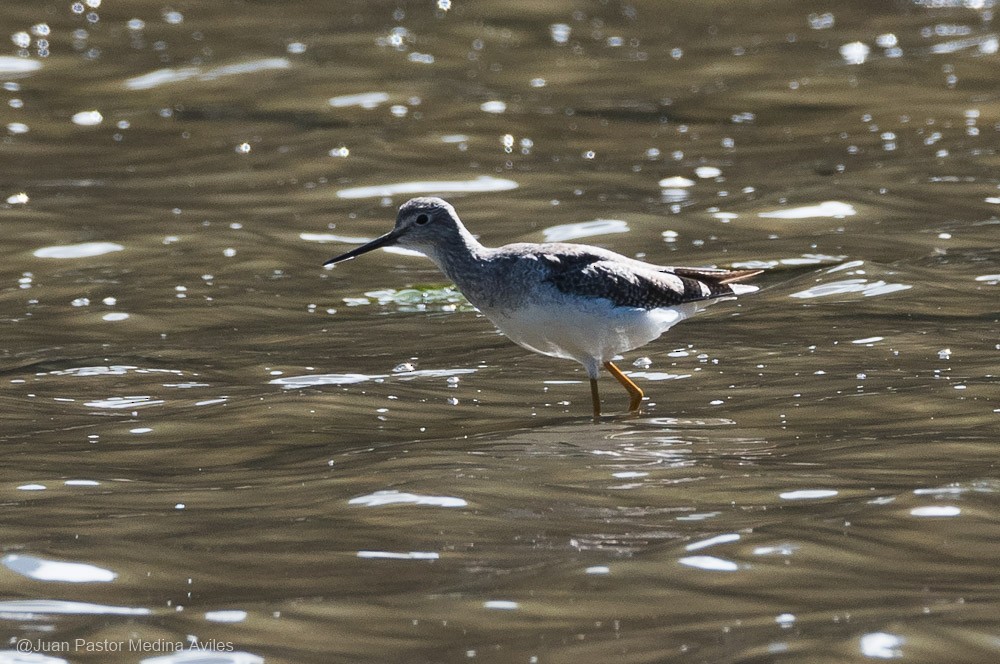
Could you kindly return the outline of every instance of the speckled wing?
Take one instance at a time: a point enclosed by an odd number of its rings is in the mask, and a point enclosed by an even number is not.
[[[733,289],[727,284],[756,275],[760,271],[734,271],[705,268],[659,268],[651,265],[647,267],[606,259],[600,255],[545,255],[538,257],[548,268],[545,280],[565,294],[608,299],[617,306],[650,309],[666,307],[733,294]]]

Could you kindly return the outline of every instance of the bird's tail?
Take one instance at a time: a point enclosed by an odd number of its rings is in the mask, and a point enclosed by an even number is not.
[[[715,268],[674,268],[676,274],[682,277],[692,278],[702,282],[710,288],[712,293],[711,297],[723,297],[727,295],[741,295],[751,293],[760,289],[756,286],[737,283],[761,274],[764,270],[758,269],[734,270]]]
[[[741,284],[737,283],[735,284],[728,284],[733,294],[738,295],[742,295],[752,293],[758,291],[759,287],[753,285],[747,284]]]
[[[727,285],[731,290],[733,294],[738,296],[758,291],[759,287],[748,284],[736,283],[753,277],[761,274],[764,270],[733,270],[722,276],[718,283]]]
[[[728,270],[718,282],[724,284],[729,284],[745,280],[761,274],[765,270],[757,269],[753,269],[749,270]]]

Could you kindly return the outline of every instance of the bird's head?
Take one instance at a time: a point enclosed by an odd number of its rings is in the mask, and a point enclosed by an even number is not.
[[[325,262],[324,266],[330,265],[351,259],[378,248],[395,245],[420,252],[434,258],[449,244],[459,239],[462,233],[462,225],[452,205],[438,197],[420,197],[411,199],[399,208],[394,228],[389,232],[361,246]]]

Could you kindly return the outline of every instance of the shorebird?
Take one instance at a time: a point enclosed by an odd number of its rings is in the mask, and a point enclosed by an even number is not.
[[[502,333],[522,347],[547,356],[574,360],[584,366],[589,376],[595,422],[600,419],[601,407],[597,381],[601,367],[606,368],[630,395],[629,411],[638,411],[644,392],[611,361],[618,355],[649,343],[675,324],[720,299],[757,291],[755,286],[737,283],[760,274],[763,270],[735,270],[695,267],[668,267],[651,264],[594,246],[566,243],[515,243],[495,248],[485,247],[465,228],[452,205],[437,196],[410,199],[400,207],[392,231],[324,263],[326,267],[383,247],[397,245],[425,254]]]

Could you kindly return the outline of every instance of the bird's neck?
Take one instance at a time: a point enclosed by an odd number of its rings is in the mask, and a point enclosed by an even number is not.
[[[437,247],[426,253],[440,270],[460,287],[471,278],[474,279],[480,267],[483,255],[488,251],[476,238],[463,227],[459,226],[453,236],[449,237],[446,246]]]

